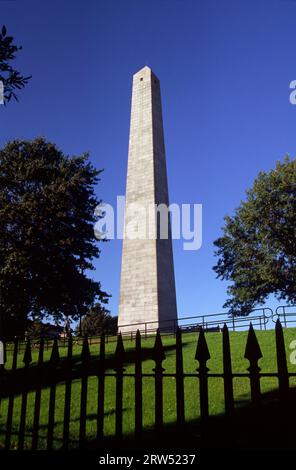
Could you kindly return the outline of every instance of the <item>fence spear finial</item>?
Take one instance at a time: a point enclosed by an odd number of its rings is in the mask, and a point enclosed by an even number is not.
[[[125,353],[122,336],[121,331],[117,337],[117,343],[115,353],[115,359],[117,364],[122,364],[124,360]]]
[[[263,357],[253,326],[251,322],[250,324],[247,340],[245,352],[244,357],[250,361],[250,363],[257,363],[259,359]]]
[[[136,333],[136,351],[139,353],[137,354],[141,354],[141,335],[139,329],[138,329]]]
[[[226,323],[224,323],[222,330],[223,331],[226,333],[228,332],[228,327]]]
[[[281,395],[284,400],[287,395],[289,390],[289,376],[286,356],[285,343],[282,325],[279,319],[277,319],[275,328],[276,344],[277,364],[278,368],[279,386],[279,390]]]
[[[85,336],[83,342],[81,354],[81,358],[82,362],[87,362],[90,358],[91,357],[90,352],[88,338],[89,337]]]
[[[199,361],[200,365],[202,363],[206,364],[207,360],[209,360],[211,356],[210,355],[206,340],[203,328],[201,328],[200,331],[197,346],[195,357],[195,359]]]
[[[57,338],[54,338],[50,360],[51,361],[49,361],[51,365],[55,365],[59,362],[60,358],[58,344]]]
[[[156,363],[161,365],[162,361],[165,359],[165,354],[164,349],[161,338],[160,331],[161,330],[157,329],[157,332],[154,346],[152,355],[153,359]]]
[[[31,347],[30,340],[28,339],[25,350],[23,360],[23,362],[27,368],[29,365],[32,361]]]

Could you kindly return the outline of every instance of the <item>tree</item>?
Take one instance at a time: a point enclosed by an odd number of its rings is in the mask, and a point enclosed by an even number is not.
[[[267,173],[261,172],[255,181],[252,188],[247,193],[247,199],[238,206],[233,217],[226,216],[222,236],[213,243],[218,248],[215,254],[219,259],[217,265],[213,268],[220,279],[232,282],[227,291],[230,297],[223,306],[230,309],[230,313],[245,315],[249,313],[257,304],[262,305],[270,294],[274,294],[278,300],[282,300],[292,303],[296,301],[296,176],[296,159],[291,160],[287,156],[283,163],[278,162],[275,169]]]
[[[76,319],[85,314],[95,301],[106,303],[109,296],[101,290],[100,284],[87,276],[86,272],[93,269],[93,259],[99,257],[99,251],[94,235],[93,225],[99,217],[93,212],[98,203],[94,187],[102,170],[96,170],[88,160],[88,154],[69,157],[64,155],[54,144],[39,138],[33,141],[24,141],[16,140],[8,143],[0,152],[0,282],[1,296],[0,300],[2,323],[7,333],[22,334],[26,327],[27,319],[39,320],[51,314],[56,322],[67,317]]]
[[[31,340],[39,340],[44,337],[44,327],[43,323],[39,320],[38,320],[30,322],[27,326],[26,337],[27,338]]]
[[[10,63],[12,61],[16,58],[16,53],[23,48],[21,46],[17,46],[13,43],[14,39],[13,37],[7,35],[7,31],[5,26],[3,26],[0,35],[0,81],[2,81],[4,88],[4,104],[6,101],[8,102],[13,98],[19,101],[15,90],[19,90],[25,87],[29,80],[30,80],[31,76],[25,77],[11,66]]]
[[[27,339],[40,341],[41,338],[50,338],[50,339],[54,338],[58,338],[63,331],[63,330],[62,326],[52,325],[48,323],[46,324],[42,323],[39,319],[34,321],[28,322],[27,329],[25,335]]]
[[[117,334],[117,317],[112,317],[106,309],[99,304],[97,304],[90,308],[86,316],[82,319],[81,324],[81,332],[80,329],[80,324],[77,328],[78,334],[82,334],[84,336],[96,336],[100,335],[104,332],[106,334]]]

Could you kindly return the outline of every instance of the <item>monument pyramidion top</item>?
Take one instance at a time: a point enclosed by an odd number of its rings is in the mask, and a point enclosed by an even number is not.
[[[146,78],[152,77],[158,81],[160,81],[159,80],[155,74],[149,66],[145,65],[145,66],[136,72],[133,76],[134,80],[140,78],[138,79],[144,78],[148,79]]]

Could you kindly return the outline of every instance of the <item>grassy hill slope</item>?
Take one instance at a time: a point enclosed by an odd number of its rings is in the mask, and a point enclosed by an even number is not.
[[[255,331],[264,357],[259,362],[262,372],[276,372],[277,368],[276,363],[275,334],[273,330]],[[185,413],[187,422],[193,422],[199,418],[199,385],[197,377],[187,377],[185,381]],[[134,429],[134,379],[127,376],[124,380],[123,415],[123,432],[127,435],[132,434]],[[247,332],[230,332],[233,373],[245,373],[249,363],[244,357]],[[113,436],[115,427],[115,377],[107,377],[105,393],[105,436]],[[87,429],[87,438],[92,441],[96,434],[96,417],[98,388],[97,377],[91,377],[88,382]],[[73,380],[72,393],[70,432],[71,438],[71,446],[76,447],[79,433],[80,399],[81,379]],[[222,335],[218,333],[207,333],[206,338],[211,357],[207,364],[211,373],[221,373],[223,369],[222,356]],[[145,428],[150,429],[154,423],[154,377],[143,378],[143,421]],[[164,422],[171,426],[176,420],[175,378],[171,377],[164,377]],[[224,391],[222,378],[210,377],[209,382],[209,407],[211,415],[219,415],[224,413]],[[194,359],[195,355],[198,334],[183,334],[183,346],[184,368],[185,373],[195,373],[199,363]],[[55,448],[61,448],[63,427],[63,409],[65,389],[64,383],[60,383],[57,387],[54,444]],[[250,399],[249,378],[234,378],[234,387],[235,403],[237,407],[246,405]],[[46,444],[49,397],[49,388],[42,391],[42,403],[40,421],[40,434],[39,447],[44,448]],[[163,362],[165,372],[175,373],[175,338],[163,336],[163,342],[166,358]],[[151,354],[154,343],[154,338],[142,339],[142,346],[144,350],[143,373],[151,373],[155,363],[151,358]],[[26,447],[30,448],[34,408],[34,392],[30,392],[28,396],[28,409],[26,427]],[[290,372],[296,372],[296,365],[291,364],[289,359],[291,354],[290,343],[296,339],[296,328],[289,328],[284,331],[288,366]],[[14,402],[12,448],[17,447],[17,436],[21,402],[21,397],[17,396]],[[133,373],[134,369],[133,359],[134,341],[125,341],[124,345],[127,354],[126,373]],[[277,378],[265,377],[261,379],[261,391],[265,393],[277,388]],[[2,431],[5,427],[7,408],[7,399],[3,399],[1,405],[0,424]],[[106,344],[106,352],[108,359],[112,358],[115,348],[115,342]],[[73,356],[76,361],[80,360],[81,346],[73,346]],[[33,361],[30,367],[36,367],[38,355],[38,350],[32,350]],[[98,356],[99,344],[90,345],[92,356]],[[10,369],[12,361],[12,353],[8,352],[6,368]],[[60,352],[61,358],[65,357],[68,349],[61,347]],[[21,354],[18,358],[18,368],[23,367]],[[45,354],[45,362],[51,357],[49,349]],[[295,378],[290,378],[291,387],[296,384]],[[3,444],[3,434],[0,433],[0,445]]]

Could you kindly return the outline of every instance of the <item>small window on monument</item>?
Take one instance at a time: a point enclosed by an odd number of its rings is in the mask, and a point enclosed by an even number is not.
[[[140,78],[140,81],[143,81],[143,78]]]

